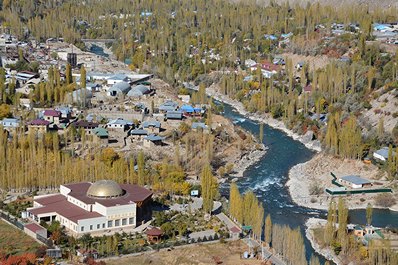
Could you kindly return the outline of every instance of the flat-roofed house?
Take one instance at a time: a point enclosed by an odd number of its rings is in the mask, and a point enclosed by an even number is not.
[[[358,189],[360,188],[372,186],[372,183],[368,180],[361,177],[357,175],[348,175],[350,176],[345,176],[341,177],[338,181],[344,185],[348,186],[354,189]]]

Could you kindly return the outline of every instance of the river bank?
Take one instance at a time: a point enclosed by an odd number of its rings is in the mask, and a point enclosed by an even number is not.
[[[304,163],[295,165],[289,172],[289,179],[286,185],[293,201],[298,205],[316,209],[327,210],[333,197],[325,193],[323,189],[334,186],[331,182],[333,178],[330,173],[332,172],[338,177],[349,175],[359,175],[367,179],[381,184],[385,186],[392,185],[386,180],[386,176],[374,165],[369,165],[365,164],[361,161],[355,160],[343,160],[326,154],[320,153],[315,156],[310,160]],[[346,202],[349,209],[365,209],[369,203],[375,208],[379,207],[376,200],[378,194],[358,194],[354,195],[350,195]],[[398,211],[398,203],[388,208],[393,211]],[[320,195],[316,195],[313,191],[318,188]],[[397,194],[393,194],[394,199],[398,202]]]
[[[264,148],[252,151],[251,151],[243,156],[240,160],[236,161],[234,165],[234,173],[230,174],[231,177],[235,178],[239,178],[243,177],[244,172],[250,167],[258,162],[266,153],[267,148],[263,147]]]
[[[225,95],[221,94],[218,90],[218,85],[214,84],[207,88],[206,89],[206,94],[211,97],[219,101],[233,106],[236,111],[242,115],[252,120],[264,123],[268,125],[273,128],[278,129],[286,133],[290,137],[291,137],[295,140],[299,141],[304,144],[307,148],[317,152],[322,151],[320,142],[317,140],[314,141],[309,139],[304,135],[300,135],[294,132],[287,128],[283,121],[278,120],[271,117],[270,115],[264,114],[251,113],[246,110],[241,102],[232,99]]]
[[[327,221],[323,219],[315,218],[310,218],[306,221],[305,225],[306,229],[305,230],[305,235],[308,240],[309,240],[312,247],[315,251],[316,252],[324,257],[328,260],[331,260],[337,265],[343,264],[342,263],[337,255],[329,248],[323,248],[318,244],[316,239],[315,236],[314,229],[323,227],[326,225]]]

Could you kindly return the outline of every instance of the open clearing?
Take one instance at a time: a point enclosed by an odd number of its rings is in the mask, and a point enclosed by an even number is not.
[[[218,261],[225,265],[226,264],[234,265],[238,264],[245,265],[257,265],[261,264],[261,260],[251,259],[241,259],[243,252],[248,250],[247,246],[242,241],[233,241],[235,242],[209,244],[203,245],[191,245],[169,251],[165,250],[155,253],[149,253],[134,257],[128,257],[105,261],[108,265],[127,264],[140,264],[144,265],[146,264],[169,265],[189,265],[193,264],[202,265],[214,265]]]
[[[27,235],[23,232],[1,220],[0,221],[0,252],[4,252],[8,254],[16,255],[26,253],[33,253],[37,250],[40,245],[33,239]]]

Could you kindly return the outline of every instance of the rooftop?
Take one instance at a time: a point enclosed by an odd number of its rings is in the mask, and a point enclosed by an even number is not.
[[[351,175],[347,176],[341,177],[342,180],[352,183],[356,185],[361,185],[368,184],[372,183],[368,180],[360,177],[361,176],[355,175]]]

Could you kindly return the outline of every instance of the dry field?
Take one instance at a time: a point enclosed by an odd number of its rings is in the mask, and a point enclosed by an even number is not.
[[[144,254],[140,256],[120,258],[113,260],[107,260],[106,264],[110,265],[125,264],[140,264],[144,265],[148,264],[167,265],[198,265],[217,264],[218,261],[225,265],[238,265],[236,264],[245,265],[260,265],[261,261],[255,259],[249,260],[241,259],[240,257],[244,251],[247,251],[247,247],[242,241],[236,241],[223,244],[219,243],[203,245],[191,245],[169,251],[166,250],[155,253],[148,254]]]
[[[27,235],[23,232],[4,222],[0,220],[0,252],[4,252],[7,254],[11,254],[15,255],[26,253],[34,253],[40,245],[33,239]]]

